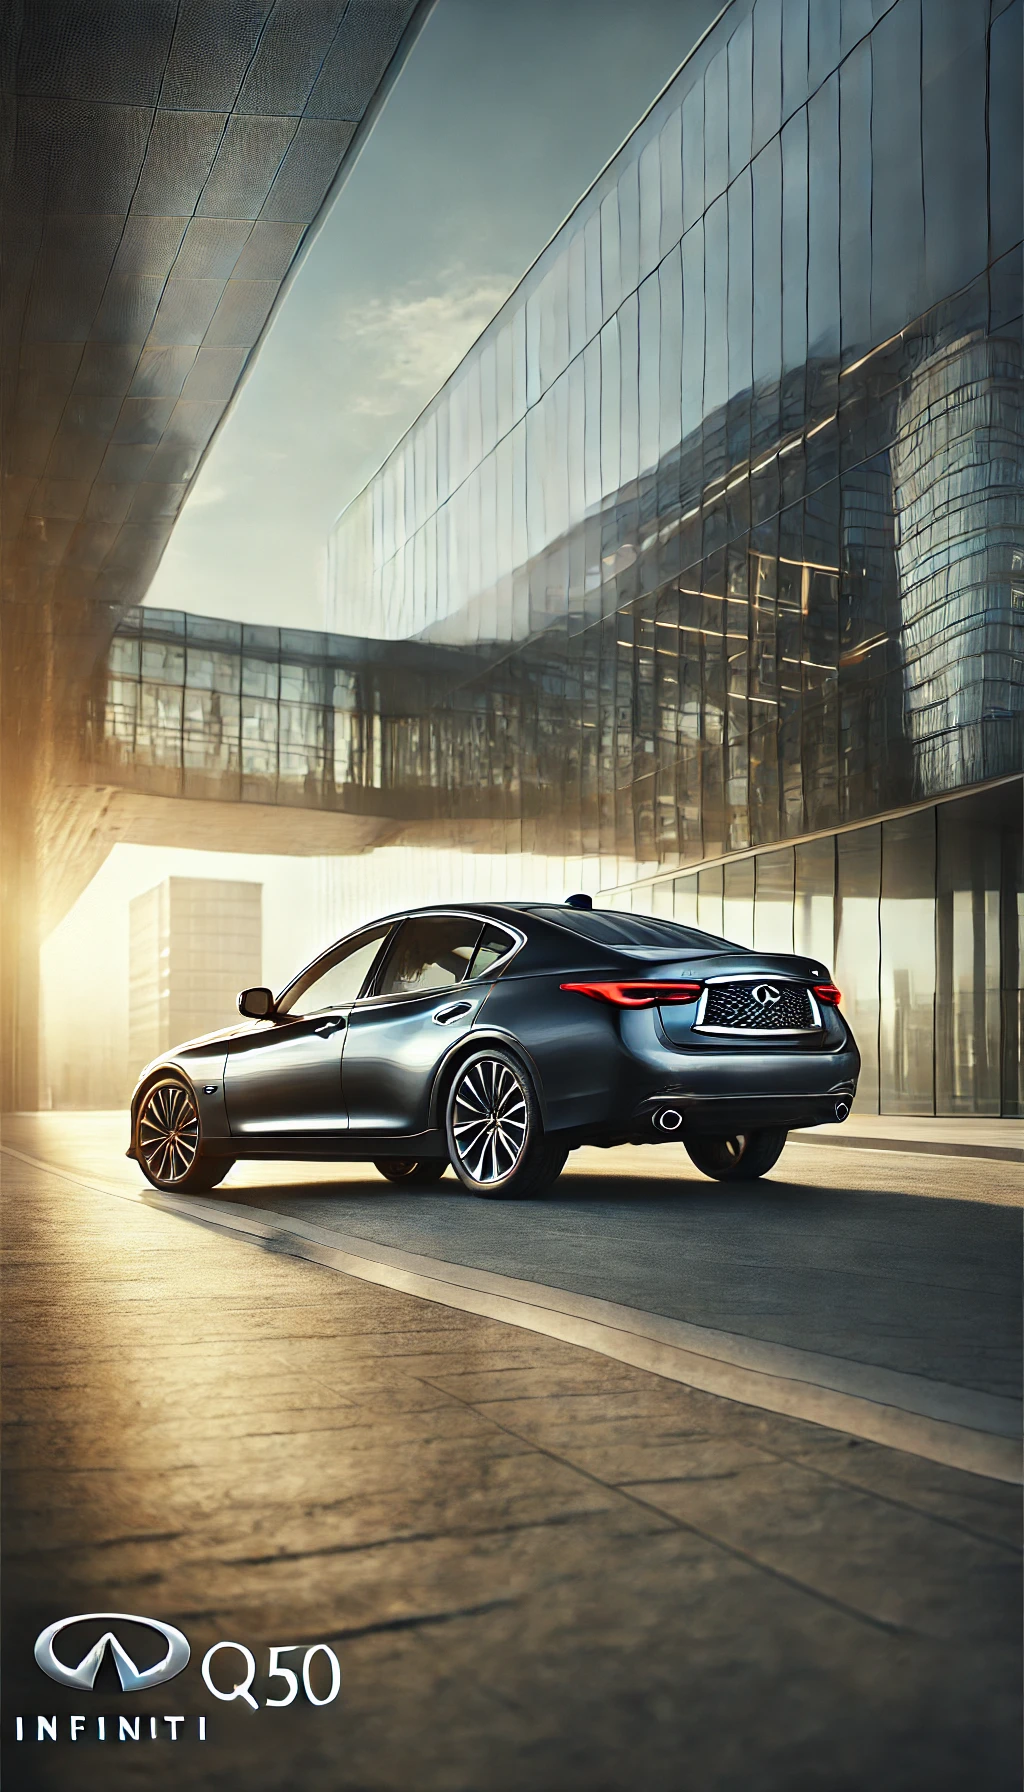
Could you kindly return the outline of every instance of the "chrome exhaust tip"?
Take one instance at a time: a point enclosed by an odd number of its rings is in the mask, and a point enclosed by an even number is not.
[[[675,1133],[682,1127],[683,1117],[679,1110],[671,1107],[667,1107],[658,1111],[654,1117],[654,1125],[659,1129],[668,1133]]]
[[[835,1118],[837,1122],[845,1121],[851,1110],[850,1104],[845,1101],[841,1100],[836,1102],[835,1107]]]

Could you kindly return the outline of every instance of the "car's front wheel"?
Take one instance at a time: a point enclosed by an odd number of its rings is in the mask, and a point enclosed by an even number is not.
[[[403,1158],[387,1158],[374,1161],[374,1166],[383,1177],[393,1183],[415,1186],[431,1186],[440,1182],[448,1167],[446,1159],[432,1159],[422,1160]]]
[[[783,1128],[763,1128],[726,1137],[694,1137],[683,1140],[694,1165],[707,1176],[720,1180],[737,1180],[758,1178],[772,1168],[778,1159],[786,1142],[788,1132]]]
[[[168,1074],[150,1085],[141,1098],[137,1110],[133,1140],[135,1155],[141,1169],[153,1186],[164,1192],[185,1193],[208,1192],[220,1183],[233,1165],[233,1158],[207,1156],[203,1149],[202,1130],[194,1093],[184,1078]]]
[[[476,1053],[458,1068],[449,1093],[446,1124],[450,1161],[462,1185],[475,1194],[492,1198],[526,1198],[541,1193],[559,1175],[568,1154],[567,1149],[545,1135],[539,1103],[526,1071],[513,1055],[497,1047]]]

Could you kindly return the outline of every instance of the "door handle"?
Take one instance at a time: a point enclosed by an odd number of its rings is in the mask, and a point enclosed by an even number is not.
[[[328,1038],[334,1033],[345,1028],[347,1022],[341,1017],[336,1017],[326,1021],[314,1029],[315,1034],[323,1038]]]
[[[446,1024],[462,1017],[471,1011],[473,1004],[469,1001],[462,1001],[445,1006],[434,1012],[432,1019],[439,1024]]]

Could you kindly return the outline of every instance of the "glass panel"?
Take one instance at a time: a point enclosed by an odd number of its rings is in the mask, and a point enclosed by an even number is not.
[[[636,291],[640,276],[640,218],[639,173],[637,161],[633,160],[625,164],[617,188],[619,220],[619,246],[621,291],[624,297]]]
[[[752,382],[752,325],[753,303],[752,267],[753,239],[751,178],[749,170],[744,170],[729,189],[728,198],[728,393],[731,398],[748,391]],[[734,459],[747,449],[747,442],[738,442],[729,458]]]
[[[746,947],[754,945],[754,888],[755,870],[753,858],[724,866],[724,893],[723,931],[726,938]]]
[[[691,875],[674,879],[672,884],[673,898],[673,918],[679,923],[694,927],[698,926],[698,875]]]
[[[682,191],[681,111],[678,107],[669,116],[660,134],[659,147],[661,201],[660,256],[664,256],[680,240],[683,230]]]
[[[937,297],[964,285],[985,266],[988,234],[986,208],[979,202],[986,178],[986,15],[984,7],[963,4],[963,0],[927,0],[921,10],[921,120],[924,187],[925,263],[928,293]],[[1019,102],[1021,67],[1018,48],[1017,69]],[[1018,142],[1016,163],[1020,167],[1020,147]],[[955,116],[955,132],[948,126]]]
[[[806,101],[808,89],[808,57],[809,43],[808,0],[785,0],[782,22],[783,93],[782,116],[787,119]]]
[[[705,208],[709,206],[726,188],[728,181],[728,96],[726,55],[720,52],[709,63],[705,76],[704,126]]]
[[[1024,55],[1022,40],[1024,6],[1017,0],[992,23],[988,123],[990,169],[989,194],[990,259],[998,257],[1020,239],[1024,200],[1024,157],[1021,146],[1022,120],[1021,66]]]
[[[825,971],[831,973],[834,961],[835,839],[831,837],[799,844],[795,849],[795,889],[793,949],[797,954],[818,960]]]
[[[753,133],[752,146],[755,154],[780,130],[782,119],[782,0],[757,0],[753,15]]]
[[[656,272],[643,282],[639,290],[639,468],[641,472],[655,470],[659,455],[660,407],[659,362],[660,358],[660,287]]]
[[[658,457],[663,470],[670,450],[679,443],[681,431],[681,389],[683,321],[683,296],[680,252],[678,248],[668,254],[659,271],[660,299],[660,360],[659,367],[660,413],[658,435]],[[671,502],[666,492],[665,508]]]
[[[751,153],[752,96],[752,22],[749,17],[739,25],[730,38],[727,49],[729,163],[729,178],[731,182],[749,162]]]
[[[840,265],[842,342],[845,358],[852,361],[866,349],[871,339],[870,297],[871,287],[871,165],[864,147],[870,140],[871,118],[871,60],[869,43],[863,43],[848,56],[840,68]]]
[[[920,6],[901,0],[882,19],[871,35],[872,104],[871,109],[872,183],[871,236],[872,249],[871,334],[880,343],[904,325],[920,309],[924,230],[919,71],[920,65]]]
[[[650,913],[657,918],[673,919],[672,884],[666,880],[654,884],[650,889]]]
[[[881,830],[877,824],[837,836],[837,932],[834,977],[843,994],[843,1008],[861,1051],[862,1065],[857,1102],[862,1111],[879,1112],[878,1030],[879,1026],[879,922]]]
[[[808,184],[806,112],[800,112],[788,122],[782,133],[782,273],[783,283],[782,306],[783,364],[786,377],[782,423],[784,432],[801,426],[805,420],[804,383],[807,352],[807,205]]]
[[[661,190],[660,145],[656,138],[644,147],[639,159],[639,274],[642,279],[653,271],[660,259],[661,223]]]
[[[794,950],[794,854],[792,848],[759,855],[755,862],[754,945],[758,950],[789,953]]]
[[[990,794],[938,806],[937,903],[936,1105],[938,1113],[1000,1113],[1005,1093],[1007,1112],[1019,1111],[1020,966],[1017,918],[1020,911],[1021,788],[1016,784]],[[1001,1067],[1001,1034],[1006,1019],[1005,1067]]]
[[[682,108],[682,143],[683,219],[684,232],[689,230],[704,213],[704,103],[703,84],[697,83],[684,97]]]
[[[724,882],[722,866],[714,866],[700,871],[698,875],[698,924],[702,930],[725,937],[723,906],[723,888]]]
[[[707,309],[703,404],[705,418],[713,421],[715,412],[723,407],[728,396],[728,358],[727,335],[728,305],[728,200],[724,195],[710,207],[705,219],[705,256],[703,278]]]
[[[934,1051],[933,1024],[935,993],[935,816],[933,810],[882,824],[880,1012],[880,1112],[931,1114],[934,1110],[933,1073]]]
[[[839,245],[839,78],[835,74],[813,95],[808,108],[809,197],[808,202],[808,353],[816,360],[838,356],[840,342]],[[830,390],[828,397],[833,405],[836,395]],[[822,403],[821,414],[825,414],[826,406]]]
[[[753,164],[753,222],[752,319],[753,341],[752,372],[755,394],[752,446],[758,451],[777,444],[779,431],[779,398],[782,363],[781,171],[780,141],[775,138]]]

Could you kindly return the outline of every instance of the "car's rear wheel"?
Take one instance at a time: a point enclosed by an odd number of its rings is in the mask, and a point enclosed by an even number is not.
[[[448,1168],[447,1159],[432,1159],[422,1160],[402,1158],[387,1158],[374,1161],[374,1166],[383,1177],[392,1183],[416,1186],[429,1186],[439,1183]]]
[[[491,1198],[527,1198],[539,1194],[557,1178],[569,1154],[564,1146],[545,1136],[540,1108],[530,1078],[516,1057],[498,1047],[476,1053],[458,1068],[449,1093],[446,1122],[448,1146],[452,1165],[462,1185],[475,1194]]]
[[[774,1166],[788,1138],[785,1128],[762,1128],[725,1137],[692,1137],[683,1140],[694,1165],[707,1176],[720,1180],[740,1180],[760,1177]]]
[[[200,1118],[193,1090],[184,1078],[168,1074],[150,1085],[141,1098],[137,1110],[133,1141],[136,1158],[144,1174],[154,1187],[164,1192],[195,1193],[210,1191],[221,1182],[233,1165],[234,1159],[208,1156],[204,1151]]]

